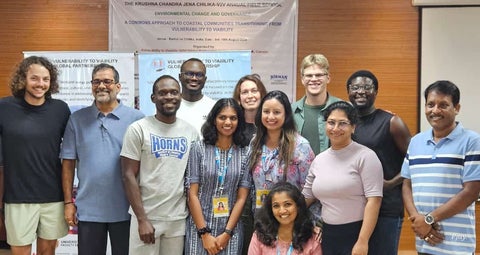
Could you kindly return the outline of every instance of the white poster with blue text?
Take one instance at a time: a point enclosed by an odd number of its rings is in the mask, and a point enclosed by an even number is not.
[[[258,73],[268,90],[282,90],[292,99],[295,95],[297,40],[298,0],[176,0],[162,1],[140,0],[131,1],[127,0],[110,0],[110,31],[109,44],[110,50],[161,53],[176,53],[226,51],[246,50],[251,52],[252,69],[249,73]]]
[[[190,58],[197,58],[203,61],[206,67],[206,75],[207,79],[203,91],[208,96],[215,100],[226,97],[232,97],[234,88],[238,80],[245,75],[250,74],[251,70],[251,55],[250,51],[227,51],[223,52],[204,52],[182,53],[164,53],[152,54],[142,53],[138,55],[139,101],[140,110],[146,115],[151,115],[155,114],[155,106],[151,101],[152,87],[156,79],[163,75],[169,75],[178,80],[180,71],[181,64],[186,60]]]

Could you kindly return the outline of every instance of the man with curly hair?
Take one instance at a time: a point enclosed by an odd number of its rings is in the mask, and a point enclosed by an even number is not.
[[[31,254],[31,246],[33,242],[37,241],[37,249],[36,254],[54,254],[57,240],[67,234],[68,227],[64,219],[64,208],[61,178],[61,162],[59,158],[60,147],[65,127],[71,112],[66,103],[60,100],[53,99],[51,95],[58,92],[59,88],[57,79],[58,72],[55,66],[45,57],[31,56],[21,61],[13,75],[9,85],[13,96],[0,99],[0,209],[1,214],[5,213],[5,225],[7,232],[7,241],[11,246],[12,254]]]

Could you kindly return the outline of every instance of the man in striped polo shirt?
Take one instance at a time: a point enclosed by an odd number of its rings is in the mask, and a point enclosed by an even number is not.
[[[434,254],[474,254],[476,241],[475,232],[475,203],[480,193],[480,136],[476,133],[463,127],[455,118],[460,109],[460,93],[458,87],[450,81],[438,81],[428,86],[424,93],[425,101],[425,115],[432,128],[413,137],[410,143],[405,160],[403,164],[401,174],[405,179],[403,185],[403,200],[416,236],[416,248],[419,255]]]

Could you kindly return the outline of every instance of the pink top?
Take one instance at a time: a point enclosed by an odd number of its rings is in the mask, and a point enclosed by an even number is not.
[[[315,160],[312,163],[302,192],[306,198],[317,198],[322,203],[322,210],[321,214],[325,223],[332,224],[344,224],[359,221],[364,218],[364,211],[368,197],[382,197],[383,193],[383,172],[381,163],[374,151],[366,147],[355,142],[352,142],[344,148],[337,150],[330,148],[316,156]]]
[[[278,243],[274,247],[270,247],[265,245],[258,240],[256,233],[253,234],[248,251],[248,255],[277,255],[277,246],[279,250],[281,255],[286,255],[290,247],[290,243],[284,242],[280,240],[276,242]],[[319,241],[315,240],[314,234],[303,247],[303,252],[301,253],[294,249],[291,255],[322,255],[321,245]]]

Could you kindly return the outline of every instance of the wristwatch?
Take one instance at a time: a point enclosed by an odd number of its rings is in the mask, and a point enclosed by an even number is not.
[[[232,237],[234,235],[234,231],[229,229],[225,228],[224,232]]]
[[[205,234],[207,233],[211,233],[211,229],[207,226],[205,227],[197,230],[197,233],[199,237],[200,237]]]
[[[435,220],[433,216],[429,213],[425,215],[425,223],[430,224],[428,225],[433,225],[435,222]]]

